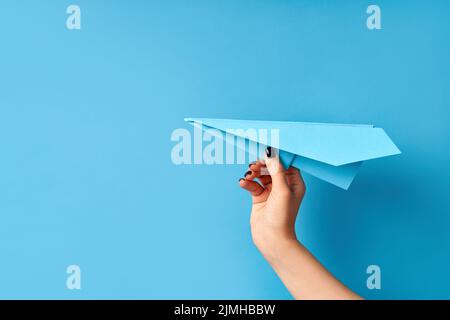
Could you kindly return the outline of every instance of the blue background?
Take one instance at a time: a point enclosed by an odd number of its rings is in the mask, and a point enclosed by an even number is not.
[[[340,279],[365,298],[450,298],[450,249],[449,144],[450,26],[448,1],[377,1],[382,13],[382,30],[367,30],[366,23],[368,1],[99,1],[5,1],[0,2],[0,298],[291,298],[288,292],[252,244],[249,227],[250,200],[236,182],[247,166],[174,166],[171,161],[171,132],[177,128],[191,128],[183,122],[184,116],[374,124],[385,129],[402,151],[403,155],[366,162],[348,192],[305,175],[308,191],[299,215],[298,232],[305,245]],[[82,8],[82,30],[70,32],[66,27],[66,7],[74,2]],[[382,267],[382,291],[366,289],[366,267],[372,263]],[[66,266],[77,263],[82,269],[82,289],[71,291],[66,288]]]

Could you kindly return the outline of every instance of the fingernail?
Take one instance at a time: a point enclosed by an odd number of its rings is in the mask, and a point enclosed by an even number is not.
[[[245,180],[246,179],[240,178],[239,181],[240,182]]]
[[[256,162],[252,162],[248,165],[249,169],[251,166],[256,164]]]
[[[251,174],[253,172],[251,171],[247,171],[244,176],[245,177]]]
[[[272,156],[272,149],[269,145],[267,148],[266,146],[266,153],[267,157],[271,158]]]

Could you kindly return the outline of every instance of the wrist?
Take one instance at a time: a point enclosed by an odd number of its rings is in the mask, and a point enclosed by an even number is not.
[[[295,236],[281,236],[273,234],[274,235],[266,235],[262,241],[255,241],[255,245],[267,261],[272,265],[276,264],[282,260],[285,257],[293,250],[295,250],[302,246]]]

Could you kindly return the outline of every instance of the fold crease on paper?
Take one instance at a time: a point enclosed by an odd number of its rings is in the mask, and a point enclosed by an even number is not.
[[[300,122],[267,121],[198,118],[188,118],[184,120],[194,125],[199,125],[202,129],[213,128],[262,145],[271,144],[267,141],[262,141],[260,136],[247,135],[248,130],[277,130],[279,138],[277,149],[279,149],[280,160],[285,168],[293,166],[318,178],[347,190],[355,177],[363,161],[394,155],[402,153],[396,146],[382,128],[378,128],[371,125]]]

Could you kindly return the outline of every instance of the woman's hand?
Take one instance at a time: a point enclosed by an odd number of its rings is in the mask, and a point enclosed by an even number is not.
[[[300,205],[305,193],[305,185],[299,171],[295,168],[291,167],[287,170],[282,167],[276,150],[268,146],[265,161],[260,161],[250,164],[249,169],[245,175],[239,182],[240,186],[250,192],[253,202],[250,222],[253,241],[266,259],[271,260],[275,257],[281,246],[285,246],[297,241],[295,230],[295,222]],[[257,178],[260,183],[255,181]]]
[[[253,202],[250,222],[253,241],[260,251],[270,264],[291,293],[297,299],[362,299],[354,293],[327,271],[320,263],[297,239],[295,231],[295,222],[299,208],[305,193],[305,185],[299,171],[292,167],[286,170],[282,167],[275,149],[268,147],[265,160],[251,164],[250,169],[239,182],[240,186],[250,192]],[[254,180],[258,179],[260,183]]]

